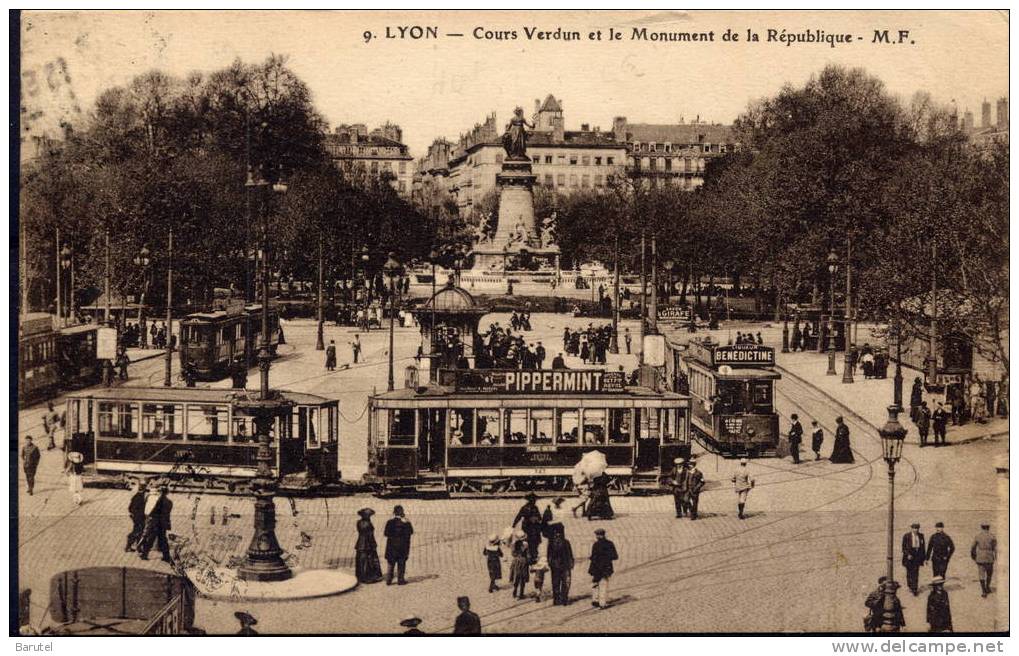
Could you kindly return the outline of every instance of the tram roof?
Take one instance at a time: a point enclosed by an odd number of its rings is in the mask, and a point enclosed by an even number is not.
[[[717,379],[722,380],[745,380],[749,379],[762,380],[776,380],[781,379],[781,375],[777,371],[751,368],[732,368],[730,372],[724,373],[718,369],[714,372]]]
[[[620,391],[591,393],[587,392],[560,392],[504,393],[478,392],[460,392],[453,387],[431,383],[417,388],[405,388],[374,395],[372,399],[391,400],[420,400],[441,398],[470,399],[542,399],[557,398],[598,399],[644,398],[651,399],[686,400],[691,397],[670,391],[658,392],[647,387],[637,386],[629,386]]]
[[[96,324],[83,324],[79,325],[62,328],[59,331],[61,335],[73,335],[97,330],[100,326]]]
[[[137,387],[122,387],[118,388],[108,388],[72,393],[67,398],[86,398],[100,400],[122,400],[186,402],[203,403],[224,403],[245,395],[258,396],[258,390],[217,389],[177,387],[155,387],[151,388]],[[286,399],[300,405],[324,405],[330,403],[338,403],[337,400],[306,393],[282,390],[281,392]]]

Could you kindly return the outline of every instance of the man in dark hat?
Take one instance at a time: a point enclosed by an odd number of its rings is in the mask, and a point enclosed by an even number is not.
[[[926,553],[926,558],[931,562],[933,571],[933,576],[938,577],[945,577],[950,559],[954,553],[955,549],[953,541],[944,531],[944,523],[939,521],[935,525],[936,531],[931,537],[929,541]]]
[[[698,516],[699,496],[705,484],[703,473],[697,467],[696,459],[690,459],[686,464],[688,470],[687,495],[687,506],[690,513],[691,520],[697,520]]]
[[[614,572],[613,562],[619,558],[613,542],[606,538],[606,531],[600,528],[595,530],[596,540],[592,546],[589,569],[589,573],[592,577],[593,592],[592,597],[592,606],[602,609],[608,607],[609,595],[609,581]]]
[[[481,635],[481,622],[480,618],[477,614],[470,610],[470,599],[466,596],[461,596],[457,598],[457,605],[461,612],[456,618],[453,633],[455,635]]]
[[[240,622],[241,629],[235,634],[239,636],[253,636],[258,634],[252,627],[257,624],[257,619],[252,616],[248,613],[243,611],[238,611],[234,613],[236,619]]]
[[[932,579],[930,591],[927,602],[927,620],[931,633],[953,632],[951,613],[948,594],[943,587],[945,580],[942,576],[937,576]]]
[[[533,563],[537,561],[538,550],[541,540],[541,535],[543,527],[543,515],[536,505],[537,497],[532,491],[525,496],[526,502],[519,510],[511,526],[516,527],[519,522],[527,537],[529,562]]]
[[[393,512],[394,516],[387,523],[384,530],[384,535],[387,539],[385,557],[388,566],[386,577],[386,584],[391,586],[395,568],[398,586],[407,584],[405,578],[406,562],[409,557],[411,537],[413,530],[412,524],[406,518],[402,505],[396,505]]]
[[[424,632],[417,628],[423,621],[417,617],[410,617],[401,621],[400,625],[409,629],[403,633],[405,635],[425,635]]]
[[[130,552],[135,550],[135,546],[141,538],[144,530],[145,518],[146,484],[142,481],[135,481],[132,485],[133,493],[130,499],[128,509],[129,516],[132,522],[132,530],[127,536],[125,552]]]
[[[790,452],[794,464],[800,464],[799,451],[803,433],[803,428],[798,418],[798,415],[794,413],[790,416],[792,422],[788,432],[788,437]]]
[[[902,563],[907,573],[907,584],[914,596],[919,595],[918,584],[918,575],[920,567],[924,564],[926,556],[926,544],[924,535],[920,531],[920,523],[913,523],[910,531],[902,536]]]
[[[26,478],[28,495],[33,495],[36,472],[40,461],[41,455],[40,451],[34,443],[31,435],[26,435],[25,439],[25,443],[21,450],[21,458]]]
[[[685,516],[687,510],[689,470],[687,466],[687,461],[681,458],[675,458],[674,461],[675,466],[671,476],[672,493],[673,493],[676,518],[681,518]]]
[[[920,446],[924,448],[927,444],[931,425],[931,412],[926,401],[921,401],[917,408],[915,422],[918,431]]]
[[[550,540],[547,551],[547,558],[550,570],[554,605],[569,605],[569,594],[572,578],[572,572],[575,562],[571,544],[566,538],[562,530],[556,530]]]

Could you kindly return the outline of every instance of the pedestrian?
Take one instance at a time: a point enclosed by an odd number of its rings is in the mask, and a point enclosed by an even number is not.
[[[926,401],[921,401],[917,409],[915,421],[919,435],[920,447],[926,447],[932,420],[931,412]]]
[[[756,342],[759,346],[764,344],[763,336],[762,338],[761,332],[758,331],[756,334]]]
[[[350,344],[352,351],[353,364],[357,364],[359,361],[359,357],[362,349],[358,334],[354,334],[354,340]]]
[[[529,564],[537,560],[538,549],[540,545],[543,526],[543,515],[536,505],[537,497],[532,491],[525,496],[526,503],[519,510],[511,526],[516,527],[518,522],[527,537],[529,552]]]
[[[919,594],[918,583],[919,570],[926,560],[926,544],[924,535],[920,531],[920,523],[912,523],[911,531],[903,535],[901,547],[902,555],[902,564],[905,568],[907,573],[907,584],[910,590],[915,596]]]
[[[386,576],[386,585],[392,585],[394,568],[396,572],[398,585],[406,585],[405,573],[406,569],[406,562],[409,558],[411,539],[413,532],[413,525],[406,519],[404,510],[401,505],[395,505],[393,512],[393,517],[387,523],[384,530],[384,535],[387,539],[385,557],[388,566]]]
[[[674,458],[674,464],[675,466],[671,476],[671,484],[675,508],[676,518],[681,518],[685,516],[687,507],[687,496],[689,473],[685,460],[681,458]]]
[[[971,557],[977,565],[982,591],[982,597],[987,597],[992,591],[991,583],[993,574],[993,569],[996,558],[997,541],[994,535],[990,533],[990,524],[981,524],[981,530],[977,535],[971,547]]]
[[[554,498],[550,505],[546,507],[542,517],[543,527],[543,535],[549,540],[558,531],[564,531],[565,509],[563,505],[565,500],[562,496]]]
[[[552,365],[552,370],[563,370],[568,368],[565,363],[563,353],[560,352],[558,355],[553,358]]]
[[[530,571],[533,576],[533,582],[535,590],[535,598],[536,602],[541,603],[543,596],[543,589],[546,573],[550,570],[546,556],[540,556],[537,561],[530,567]]]
[[[486,561],[490,582],[488,590],[489,593],[498,591],[497,581],[501,579],[502,573],[501,560],[503,556],[498,535],[494,534],[489,536],[488,541],[483,551]]]
[[[172,501],[167,497],[168,487],[164,482],[155,489],[151,488],[147,491],[144,510],[145,516],[145,522],[142,537],[138,549],[141,560],[148,560],[148,554],[154,542],[158,542],[158,546],[162,554],[162,560],[167,563],[172,563],[167,534],[171,527]]]
[[[934,577],[943,577],[947,576],[947,568],[950,560],[955,550],[954,543],[950,537],[944,532],[944,522],[938,521],[935,525],[935,533],[931,536],[927,546],[926,557],[931,563]]]
[[[918,413],[923,401],[923,388],[921,379],[918,375],[914,379],[910,395],[910,417],[913,422],[917,424]]]
[[[248,613],[243,611],[236,611],[234,614],[236,619],[240,622],[241,628],[235,635],[240,636],[254,636],[259,634],[252,627],[257,624],[257,619],[252,616]]]
[[[738,518],[742,520],[745,519],[745,508],[749,492],[755,485],[755,481],[750,475],[748,468],[748,459],[744,457],[740,459],[739,466],[731,478],[734,485],[734,489],[737,495],[738,513]]]
[[[615,514],[611,505],[610,496],[608,488],[611,479],[607,474],[603,473],[591,480],[590,500],[586,512],[589,521],[596,518],[605,519],[612,519]]]
[[[698,519],[698,515],[699,497],[705,485],[703,473],[697,467],[697,461],[691,458],[687,464],[688,468],[687,493],[686,505],[692,521]]]
[[[32,496],[34,492],[35,476],[41,457],[40,449],[33,443],[32,435],[26,435],[25,439],[25,443],[20,452],[23,468],[26,478],[28,495]]]
[[[83,479],[84,467],[84,456],[79,452],[73,451],[68,454],[68,464],[66,472],[68,477],[68,488],[75,506],[79,506],[82,502]]]
[[[562,531],[556,531],[552,536],[547,551],[547,558],[551,574],[551,580],[553,599],[553,605],[569,605],[569,590],[571,585],[572,571],[575,563],[571,544],[566,538]]]
[[[327,371],[334,371],[336,366],[337,359],[336,354],[335,340],[330,340],[330,342],[326,349],[326,354],[325,367]]]
[[[632,337],[630,333],[629,328],[624,328],[624,337],[626,348],[626,354],[631,354],[631,347]]]
[[[878,585],[877,589],[869,593],[865,601],[865,606],[868,610],[864,625],[866,632],[875,633],[879,631],[882,625],[884,590],[884,585],[887,580],[887,576],[881,576],[878,580]]]
[[[587,516],[587,508],[590,498],[590,483],[585,479],[575,484],[575,488],[578,496],[577,502],[571,507],[571,512],[575,518],[577,515],[577,510],[581,509],[581,517]]]
[[[132,495],[129,501],[128,508],[129,516],[132,522],[132,528],[126,539],[125,552],[132,552],[141,539],[144,530],[145,518],[146,484],[142,481],[135,480],[132,484]]]
[[[358,582],[369,584],[378,582],[382,580],[382,574],[380,562],[378,555],[377,544],[374,534],[374,527],[370,518],[375,514],[374,510],[366,507],[357,512],[360,518],[356,524],[358,536],[355,546],[355,572]]]
[[[788,434],[788,438],[790,451],[794,465],[800,463],[799,452],[803,434],[803,428],[796,413],[791,415],[792,422]]]
[[[943,403],[939,401],[936,408],[933,413],[932,417],[932,421],[934,436],[934,446],[938,447],[947,443],[947,425],[951,415],[950,411],[946,409]]]
[[[426,635],[418,628],[422,622],[422,620],[416,616],[406,618],[400,622],[400,625],[407,628],[403,635]]]
[[[937,576],[932,579],[930,591],[927,602],[927,619],[930,633],[940,633],[953,632],[951,613],[948,593],[944,589],[945,577]]]
[[[55,448],[55,435],[59,422],[60,416],[55,409],[52,401],[47,401],[47,409],[43,416],[43,426],[48,439],[47,450],[51,450]]]
[[[592,577],[592,605],[600,609],[608,608],[609,603],[609,583],[614,571],[613,562],[619,558],[613,542],[607,539],[605,530],[600,528],[595,531],[596,539],[592,546],[589,569],[589,573]]]
[[[546,350],[541,341],[537,341],[537,346],[535,350],[536,355],[537,367],[535,367],[539,369],[543,369],[543,364],[546,357]]]
[[[836,428],[832,453],[829,460],[833,463],[850,464],[854,462],[854,458],[850,443],[850,432],[841,415],[836,418]]]
[[[525,596],[525,591],[526,585],[529,579],[529,546],[527,538],[514,543],[512,549],[512,559],[510,569],[510,580],[513,586],[513,597],[523,599]]]
[[[460,611],[455,621],[453,635],[481,635],[481,621],[479,615],[470,610],[470,599],[466,596],[461,596],[457,598],[457,605]]]
[[[811,422],[812,427],[811,446],[812,451],[815,453],[815,461],[821,460],[820,453],[824,438],[824,434],[823,430],[819,425],[818,420],[814,419]]]
[[[128,381],[128,366],[130,362],[130,359],[126,352],[123,348],[117,357],[116,364],[118,371],[118,376],[121,381]]]

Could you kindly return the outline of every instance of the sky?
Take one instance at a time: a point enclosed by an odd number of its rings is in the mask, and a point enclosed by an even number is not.
[[[567,129],[579,129],[582,122],[610,131],[614,116],[626,116],[630,122],[667,123],[700,119],[728,124],[753,100],[775,94],[785,84],[801,85],[828,62],[861,67],[883,80],[889,91],[906,99],[919,90],[929,91],[936,100],[973,111],[979,125],[981,100],[994,100],[1008,93],[1008,14],[1002,11],[819,12],[793,11],[654,11],[616,12],[531,10],[518,12],[442,11],[335,12],[323,11],[141,11],[25,12],[21,27],[23,97],[33,130],[51,130],[62,120],[81,122],[103,89],[128,83],[134,76],[155,68],[181,76],[193,71],[209,72],[228,65],[236,58],[255,63],[273,53],[287,55],[289,66],[310,86],[316,108],[330,123],[399,124],[413,156],[421,157],[434,137],[454,139],[495,110],[501,130],[518,104],[531,116],[535,99],[553,94],[563,102]],[[850,44],[768,42],[768,29],[780,34],[822,30],[827,34],[853,34]],[[714,41],[656,42],[632,39],[634,28],[652,32],[714,33]],[[525,29],[580,31],[581,41],[528,39]],[[438,39],[385,38],[413,25],[436,28]],[[516,32],[515,40],[474,38],[476,28],[484,32]],[[891,43],[871,43],[875,30],[888,30]],[[737,42],[722,40],[727,29],[740,36]],[[747,29],[759,34],[760,42],[747,43]],[[615,30],[623,38],[609,41],[609,30]],[[899,30],[910,31],[899,44]],[[588,39],[600,29],[601,40]]]

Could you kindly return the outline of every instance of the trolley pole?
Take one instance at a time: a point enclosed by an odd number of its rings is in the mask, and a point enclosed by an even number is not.
[[[658,278],[657,274],[658,268],[657,249],[656,236],[653,235],[651,239],[651,255],[652,259],[651,272],[651,304],[648,318],[650,325],[650,334],[658,334],[657,323]]]
[[[166,327],[166,346],[165,359],[164,386],[170,387],[172,382],[171,377],[173,344],[172,317],[173,297],[173,230],[171,226],[168,236],[167,271]]]
[[[104,311],[104,319],[106,326],[109,326],[111,321],[111,307],[110,263],[110,254],[109,227],[105,232],[105,264],[104,287],[105,306]]]
[[[845,320],[844,355],[844,369],[842,383],[849,384],[854,383],[852,362],[851,341],[852,334],[851,293],[852,289],[851,280],[851,240],[847,239],[846,282]]]

